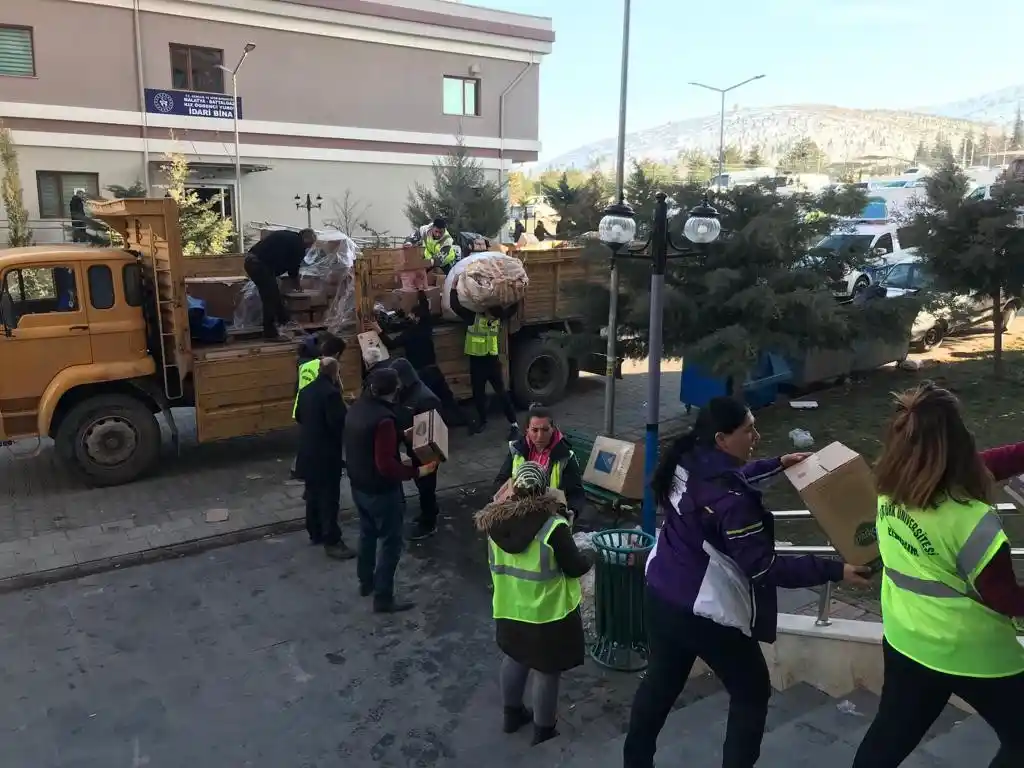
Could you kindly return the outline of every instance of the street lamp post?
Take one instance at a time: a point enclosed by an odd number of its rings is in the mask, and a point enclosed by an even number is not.
[[[730,92],[739,88],[751,82],[764,78],[765,74],[760,74],[724,89],[697,82],[690,81],[689,85],[706,89],[720,94],[721,98],[720,125],[719,160],[718,169],[718,186],[721,187],[721,178],[723,173],[724,163],[724,127],[726,103],[726,95]]]
[[[322,197],[318,194],[314,202],[309,193],[306,193],[304,202],[299,194],[294,198],[297,209],[305,209],[307,213],[307,228],[312,229],[312,209],[322,209]]]
[[[237,63],[233,69],[218,64],[219,68],[230,74],[232,79],[234,147],[235,175],[235,196],[233,208],[233,214],[236,220],[237,246],[240,251],[245,250],[243,229],[241,177],[239,119],[239,106],[237,76],[240,69],[247,57],[255,48],[255,44],[250,42],[245,45],[242,53]]]
[[[649,482],[658,462],[659,442],[661,371],[665,273],[669,259],[699,258],[703,247],[717,239],[721,231],[718,213],[709,203],[706,196],[701,204],[691,210],[683,228],[688,244],[677,245],[670,234],[667,196],[663,193],[658,193],[654,220],[650,238],[643,244],[633,245],[626,240],[626,235],[631,240],[636,228],[632,210],[623,200],[608,207],[599,227],[600,237],[618,258],[641,258],[650,260],[652,270],[648,346],[648,393],[645,438],[645,487],[643,503],[643,530],[653,534],[656,526],[656,504]]]

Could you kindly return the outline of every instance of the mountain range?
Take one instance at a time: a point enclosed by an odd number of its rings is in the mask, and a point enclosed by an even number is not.
[[[821,148],[830,161],[837,162],[873,155],[911,159],[922,142],[930,148],[941,134],[955,150],[965,136],[987,133],[995,139],[1013,123],[1019,101],[1024,100],[1024,84],[962,101],[904,111],[857,109],[815,104],[739,109],[727,112],[725,123],[726,144],[738,145],[745,154],[756,146],[766,162],[778,161],[799,139],[810,138]],[[715,156],[718,152],[720,115],[714,115],[677,121],[627,134],[626,150],[628,158],[672,162],[688,150],[699,150]],[[614,162],[616,141],[614,137],[588,144],[539,164],[539,169],[610,167]]]

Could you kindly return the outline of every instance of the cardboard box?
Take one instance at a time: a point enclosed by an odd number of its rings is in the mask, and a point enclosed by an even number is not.
[[[804,461],[786,470],[785,474],[799,494],[814,518],[844,561],[853,565],[873,565],[880,559],[876,529],[877,507],[877,494],[871,469],[861,456],[841,443],[833,442],[812,455]]]
[[[629,499],[642,499],[645,485],[644,468],[644,441],[630,442],[599,436],[595,441],[593,450],[583,475],[583,481]]]
[[[425,463],[433,461],[446,461],[448,454],[448,428],[440,414],[436,411],[429,412],[416,415],[413,422],[412,449],[419,460]]]
[[[364,363],[368,366],[375,364],[380,361],[386,360],[390,357],[388,351],[376,331],[369,330],[358,334],[357,338]],[[381,356],[375,360],[374,354],[368,351],[372,349],[378,349]]]

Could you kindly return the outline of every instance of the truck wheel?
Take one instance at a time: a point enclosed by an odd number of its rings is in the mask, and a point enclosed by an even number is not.
[[[161,435],[158,423],[148,407],[138,400],[126,395],[110,394],[88,399],[74,406],[60,423],[55,439],[58,453],[67,462],[91,485],[97,487],[114,486],[129,483],[152,470],[159,458]]]
[[[559,401],[564,397],[570,376],[570,366],[566,351],[557,343],[541,339],[534,339],[523,344],[514,350],[512,369],[512,390],[521,405],[528,406],[532,403],[548,405]]]

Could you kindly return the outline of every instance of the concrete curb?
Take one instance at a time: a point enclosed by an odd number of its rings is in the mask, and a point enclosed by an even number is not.
[[[119,569],[198,554],[215,549],[268,537],[302,531],[305,525],[305,514],[303,505],[295,505],[294,509],[295,517],[289,519],[228,532],[199,537],[171,545],[69,565],[57,568],[20,574],[0,579],[0,594],[23,590]],[[476,483],[439,489],[439,496],[443,497],[464,488],[476,488],[482,485],[489,485],[490,480]],[[343,525],[353,521],[357,518],[355,507],[341,508],[338,521]]]

